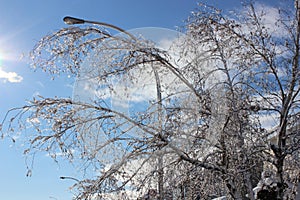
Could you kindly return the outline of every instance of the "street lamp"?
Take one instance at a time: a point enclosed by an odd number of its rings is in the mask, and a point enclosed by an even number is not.
[[[87,23],[92,24],[94,24],[107,27],[124,33],[133,39],[136,40],[136,38],[134,36],[123,29],[118,27],[114,25],[103,22],[94,21],[86,20],[78,18],[67,16],[63,18],[63,20],[66,24],[70,25],[81,24]]]
[[[72,177],[61,176],[60,179],[64,180],[65,179],[73,180],[77,182],[81,182],[77,179]]]

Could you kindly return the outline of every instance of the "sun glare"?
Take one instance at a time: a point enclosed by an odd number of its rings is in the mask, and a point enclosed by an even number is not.
[[[7,55],[6,54],[3,50],[0,49],[0,66],[2,66],[4,60],[10,60],[9,56]]]
[[[4,68],[3,64],[3,60],[8,58],[9,60],[9,57],[4,56],[4,55],[1,51],[0,49],[0,80],[1,80],[5,82],[17,83],[22,81],[23,79],[24,78],[15,72],[13,71],[6,71]]]
[[[2,52],[0,50],[0,67],[2,67],[2,60],[3,60],[2,56]]]

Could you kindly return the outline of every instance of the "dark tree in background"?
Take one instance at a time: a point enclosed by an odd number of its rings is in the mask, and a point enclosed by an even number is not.
[[[278,9],[258,3],[245,3],[239,12],[229,13],[201,4],[187,20],[184,29],[185,36],[180,37],[171,47],[169,51],[163,50],[141,37],[130,37],[126,34],[112,35],[100,26],[90,26],[80,25],[62,29],[41,39],[31,53],[34,66],[56,76],[67,74],[74,77],[81,76],[83,60],[88,60],[89,66],[83,77],[99,86],[97,98],[88,100],[64,98],[37,97],[24,106],[10,110],[3,122],[3,132],[8,131],[9,136],[26,128],[35,131],[21,137],[27,141],[24,153],[30,156],[37,151],[46,151],[55,158],[58,151],[67,159],[76,163],[86,170],[88,175],[73,186],[78,189],[76,199],[110,198],[123,199],[135,197],[165,199],[209,199],[222,196],[232,199],[265,199],[268,194],[278,199],[295,199],[295,192],[299,179],[299,150],[300,146],[299,123],[299,112],[300,72],[299,65],[300,5],[297,1],[285,1],[285,7]],[[136,86],[143,90],[149,90],[150,97],[144,98],[141,108],[132,108],[126,113],[107,102],[112,99],[106,94],[123,95],[122,90],[129,91]],[[176,56],[170,52],[177,52]]]

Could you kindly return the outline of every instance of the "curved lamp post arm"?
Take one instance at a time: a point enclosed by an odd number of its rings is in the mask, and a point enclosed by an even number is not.
[[[103,22],[93,21],[81,19],[68,16],[67,16],[63,18],[63,20],[66,24],[70,25],[79,24],[89,23],[90,24],[94,24],[107,27],[113,29],[118,30],[116,31],[122,32],[124,33],[130,37],[134,40],[136,40],[136,37],[129,33],[123,29],[114,25]]]
[[[60,179],[64,180],[65,179],[73,180],[77,182],[81,182],[77,179],[72,177],[65,176],[61,176]]]

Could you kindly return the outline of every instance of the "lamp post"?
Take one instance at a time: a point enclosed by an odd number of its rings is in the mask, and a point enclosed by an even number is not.
[[[113,29],[114,29],[120,32],[124,33],[134,40],[136,40],[136,36],[135,38],[134,36],[123,29],[118,27],[114,25],[103,22],[94,21],[86,20],[78,18],[67,16],[63,18],[63,20],[66,24],[70,25],[81,24],[89,23],[90,24],[94,24],[107,27]]]
[[[69,25],[82,24],[88,23],[102,26],[117,30],[118,31],[125,34],[135,41],[137,41],[137,38],[123,29],[118,27],[114,25],[103,22],[93,21],[76,18],[68,16],[67,16],[63,18],[64,22]],[[159,199],[162,200],[164,196],[164,185],[163,180],[164,182],[163,175],[164,177],[163,162],[163,156],[161,152],[160,153],[161,155],[159,156],[158,161],[159,168],[158,177],[158,191]],[[152,66],[157,84],[156,83],[157,89],[157,97],[159,104],[159,113],[160,111],[158,122],[159,120],[160,132],[159,134],[162,134],[162,104],[161,87],[159,77],[159,75],[156,69]],[[72,179],[79,182],[77,179],[70,177],[59,177],[62,179]]]
[[[64,180],[65,179],[73,180],[77,182],[81,182],[77,179],[72,177],[65,176],[61,176],[60,179]]]

